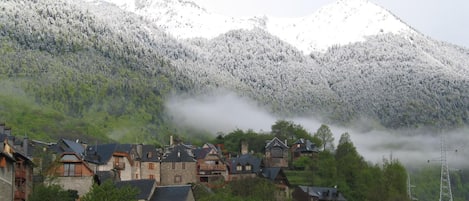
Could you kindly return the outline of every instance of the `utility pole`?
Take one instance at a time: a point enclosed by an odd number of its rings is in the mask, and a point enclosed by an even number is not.
[[[441,168],[440,189],[440,196],[439,201],[453,201],[452,193],[451,188],[450,178],[448,165],[446,156],[447,152],[445,140],[444,135],[445,134],[441,133]]]

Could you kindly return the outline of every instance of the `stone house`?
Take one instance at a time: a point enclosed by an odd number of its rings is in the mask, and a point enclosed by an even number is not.
[[[157,150],[155,146],[151,145],[137,145],[137,147],[141,146],[141,151],[137,151],[142,154],[141,155],[139,159],[141,167],[141,171],[140,169],[141,174],[140,178],[143,179],[151,179],[155,180],[159,184],[161,181],[161,173],[160,175],[161,167],[161,155],[159,151]],[[137,149],[140,150],[140,148]]]
[[[178,185],[192,183],[197,183],[196,171],[197,173],[196,161],[190,149],[186,146],[182,144],[178,144],[171,147],[168,151],[163,157],[161,161],[161,186],[170,185]]]
[[[261,174],[261,176],[273,182],[277,188],[275,192],[276,192],[275,196],[276,200],[288,200],[290,197],[290,187],[289,189],[290,184],[287,177],[282,168],[278,167],[272,167],[268,168],[263,168]]]
[[[273,138],[273,139],[267,142],[266,141],[265,152],[264,166],[267,167],[277,167],[286,168],[288,167],[288,163],[289,147],[283,142],[276,137]]]
[[[3,138],[0,142],[0,200],[13,200],[14,194],[14,170],[15,160],[13,154],[13,150],[11,146],[9,145],[8,140],[7,138]]]
[[[102,145],[87,146],[85,153],[85,160],[95,172],[100,171],[115,171],[118,175],[121,181],[127,180],[140,179],[140,164],[138,160],[137,161],[138,155],[136,145],[126,144],[100,144]]]
[[[231,181],[243,179],[248,178],[252,178],[257,177],[260,173],[261,167],[261,159],[254,156],[246,153],[237,157],[231,158],[230,161],[230,179]]]
[[[94,172],[89,166],[82,158],[81,156],[74,152],[63,152],[58,158],[57,162],[50,168],[49,174],[53,179],[50,181],[53,183],[62,186],[62,188],[72,190],[76,190],[79,196],[81,196],[88,193],[93,183],[94,176]]]
[[[220,150],[212,144],[206,143],[200,148],[193,150],[195,157],[197,161],[197,182],[206,183],[211,183],[217,181],[228,181],[228,170],[226,162],[223,160],[222,155]]]
[[[305,156],[313,158],[314,157],[319,153],[319,150],[315,144],[309,140],[301,138],[296,141],[296,142],[292,144],[290,149],[291,153],[292,162],[299,158],[300,157]]]

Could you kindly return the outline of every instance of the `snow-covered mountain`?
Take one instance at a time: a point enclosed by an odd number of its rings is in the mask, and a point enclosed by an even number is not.
[[[260,28],[294,46],[305,54],[313,52],[324,52],[333,45],[343,45],[355,42],[364,41],[366,36],[390,33],[399,34],[412,34],[416,32],[388,11],[366,0],[339,0],[334,3],[327,5],[308,16],[297,18],[278,18],[266,16],[256,16],[249,18],[236,18],[222,15],[213,11],[209,11],[193,2],[184,0],[102,0],[116,5],[125,10],[139,15],[151,21],[177,38],[191,38],[200,37],[210,39],[231,30],[242,29],[251,30],[255,27]]]

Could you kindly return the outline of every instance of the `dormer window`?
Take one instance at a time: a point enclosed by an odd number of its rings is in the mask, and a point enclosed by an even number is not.
[[[251,171],[252,170],[252,166],[249,164],[248,163],[245,167],[246,172],[247,171]]]
[[[237,172],[238,171],[242,171],[243,170],[241,165],[239,163],[236,167]]]
[[[150,158],[148,159],[152,158],[152,152],[148,152],[147,154],[147,158]]]

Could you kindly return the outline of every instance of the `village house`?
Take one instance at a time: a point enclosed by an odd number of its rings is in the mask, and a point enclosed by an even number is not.
[[[193,150],[195,157],[197,161],[197,182],[206,183],[211,183],[217,181],[228,181],[228,170],[226,162],[222,158],[221,151],[216,147],[213,144],[207,143],[200,148]]]
[[[317,147],[314,143],[307,139],[299,138],[296,142],[292,144],[290,149],[291,153],[292,162],[299,158],[303,156],[314,158],[319,153],[319,149]]]
[[[63,152],[58,158],[55,164],[53,164],[50,170],[49,176],[52,176],[51,184],[52,183],[62,186],[62,188],[69,190],[76,190],[79,196],[81,196],[89,192],[94,180],[94,172],[83,159],[81,156],[74,152]]]
[[[197,179],[196,172],[197,172],[196,161],[194,157],[190,148],[183,144],[176,144],[178,145],[173,145],[163,157],[161,161],[161,186],[170,185],[178,185],[192,183],[196,183]]]
[[[138,160],[137,161],[138,155],[136,145],[128,144],[99,144],[101,145],[87,146],[85,153],[85,160],[95,172],[100,171],[115,171],[122,182],[126,180],[140,179],[140,164]]]
[[[12,147],[8,144],[8,139],[4,136],[2,140],[0,136],[0,139],[0,175],[0,200],[13,200],[14,184],[14,168],[15,160],[13,155],[13,151]]]
[[[275,196],[276,200],[285,200],[289,198],[290,198],[290,187],[289,189],[290,184],[287,177],[284,172],[282,168],[278,167],[265,167],[267,168],[262,168],[262,172],[261,173],[262,177],[263,177],[271,181],[275,184],[276,188],[276,192]]]
[[[265,152],[264,166],[267,167],[274,167],[287,168],[288,166],[288,162],[289,148],[286,143],[287,142],[283,142],[276,137],[273,138],[273,139],[267,142],[266,141]]]
[[[141,147],[141,151],[140,152],[140,148],[137,149],[139,153],[139,155],[141,155],[139,159],[141,168],[140,169],[141,174],[140,178],[143,179],[151,179],[155,180],[159,184],[161,180],[161,154],[156,148],[154,145],[138,145],[137,147]],[[138,178],[138,176],[135,177]]]
[[[7,128],[3,122],[0,125],[0,175],[0,200],[4,200],[25,201],[32,192],[33,178],[33,167],[34,165],[32,161],[26,154],[28,151],[27,147],[28,142],[28,138],[20,139],[11,135],[11,128]]]
[[[230,179],[231,181],[249,178],[253,178],[258,176],[260,174],[261,166],[261,159],[252,155],[253,154],[244,154],[239,156],[230,159],[231,163],[230,168]]]

